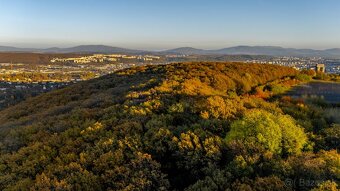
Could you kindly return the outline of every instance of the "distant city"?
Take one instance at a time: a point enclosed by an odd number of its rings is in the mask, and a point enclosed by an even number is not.
[[[159,55],[119,54],[93,54],[73,56],[68,56],[67,54],[60,57],[54,57],[48,60],[47,63],[30,63],[10,62],[0,63],[0,81],[7,82],[20,82],[24,83],[41,82],[73,82],[86,80],[99,77],[121,69],[144,65],[166,64],[174,62],[197,61],[237,61],[249,63],[272,64],[292,67],[298,70],[305,70],[314,69],[317,64],[325,64],[325,72],[332,74],[340,74],[340,59],[328,59],[320,57],[298,57],[284,56],[280,57],[268,56],[250,56],[240,55],[228,56],[196,55],[174,54]]]
[[[283,56],[285,57],[277,57],[269,59],[261,60],[248,60],[245,62],[250,63],[273,64],[290,67],[292,67],[298,70],[307,70],[311,69],[314,70],[316,65],[319,64],[325,64],[325,72],[331,74],[340,74],[340,60],[334,59],[327,59],[320,57],[287,57]]]
[[[80,81],[102,76],[118,70],[131,67],[150,64],[162,64],[165,62],[157,62],[162,58],[158,56],[148,55],[132,55],[110,54],[95,54],[91,55],[78,57],[58,58],[58,57],[52,59],[46,64],[36,64],[32,65],[31,63],[0,63],[0,80],[10,82],[61,82]]]
[[[321,57],[289,56],[255,55],[235,55],[205,54],[191,53],[193,49],[183,48],[160,53],[100,53],[42,53],[4,52],[0,53],[0,109],[17,103],[22,100],[56,89],[64,87],[70,84],[103,76],[127,68],[146,65],[152,65],[167,64],[177,62],[208,61],[221,62],[226,61],[278,65],[291,67],[297,70],[314,70],[317,64],[324,66],[324,72],[331,74],[340,74],[340,59],[332,59]]]

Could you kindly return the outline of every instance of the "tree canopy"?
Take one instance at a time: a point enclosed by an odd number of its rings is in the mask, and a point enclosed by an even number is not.
[[[249,144],[261,147],[275,154],[296,154],[300,153],[304,146],[307,142],[307,137],[302,128],[295,124],[297,123],[291,117],[287,115],[277,114],[275,115],[266,111],[262,110],[254,109],[255,110],[250,110],[245,113],[242,119],[232,122],[230,130],[226,138],[228,142],[235,141],[239,141],[247,145]]]
[[[122,70],[110,75],[79,83],[29,99],[16,105],[0,111],[0,190],[243,190],[286,190],[337,189],[340,171],[337,138],[337,120],[327,115],[328,105],[321,107],[281,95],[282,92],[273,92],[271,87],[279,86],[285,89],[301,82],[296,76],[300,73],[291,68],[262,64],[195,62],[193,63],[177,63],[165,65],[136,67]]]

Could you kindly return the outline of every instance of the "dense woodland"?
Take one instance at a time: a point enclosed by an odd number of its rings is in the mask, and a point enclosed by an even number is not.
[[[279,66],[269,65],[234,63],[213,63],[196,62],[131,68],[119,71],[114,74],[76,84],[32,98],[0,112],[0,190],[189,190],[238,190],[242,191],[293,190],[336,191],[340,182],[340,156],[338,152],[340,139],[340,115],[336,107],[318,100],[297,100],[281,95],[292,86],[310,79],[307,73],[299,73],[293,69]]]
[[[8,74],[0,74],[0,80],[10,82],[21,82],[25,83],[34,82],[49,82],[53,81],[60,82],[68,82],[73,80],[74,82],[74,79],[87,80],[91,79],[95,77],[95,73],[91,72],[87,72],[69,73],[61,73],[63,72],[55,73],[51,73],[31,72],[22,72],[24,73]]]

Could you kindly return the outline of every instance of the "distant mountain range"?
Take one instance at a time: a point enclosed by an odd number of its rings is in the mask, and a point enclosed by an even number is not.
[[[336,58],[340,58],[340,50],[339,48],[323,50],[305,49],[301,49],[285,48],[273,46],[235,46],[237,47],[223,48],[224,49],[211,50],[197,49],[189,47],[184,47],[165,51],[171,53],[186,54],[192,55],[190,54],[209,55],[213,54],[232,55],[256,55],[279,56],[305,56],[309,57],[312,56],[316,56]]]
[[[340,48],[328,49],[324,50],[304,49],[285,48],[274,46],[239,46],[213,50],[198,49],[190,47],[183,47],[169,50],[161,51],[149,51],[128,49],[117,47],[108,46],[100,45],[83,45],[69,48],[58,48],[56,47],[44,49],[28,48],[21,48],[5,46],[0,46],[0,52],[27,52],[50,53],[115,53],[138,54],[145,54],[149,53],[160,54],[174,54],[197,55],[257,55],[280,56],[317,56],[333,58],[340,58]]]
[[[0,46],[0,52],[26,52],[47,53],[132,53],[143,53],[148,51],[136,50],[128,49],[116,47],[101,45],[82,45],[80,46],[73,47],[67,48],[62,48],[54,47],[45,49],[29,48],[21,48],[6,46]]]

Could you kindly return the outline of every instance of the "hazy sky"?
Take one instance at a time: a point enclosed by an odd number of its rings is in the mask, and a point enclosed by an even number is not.
[[[8,45],[24,47],[47,47],[54,46],[65,47],[83,44],[101,44],[131,48],[155,50],[186,46],[209,49],[227,47],[238,45],[274,45],[286,47],[305,48],[314,48],[321,49],[335,47],[340,48],[340,0],[334,0],[0,0],[0,45]]]

